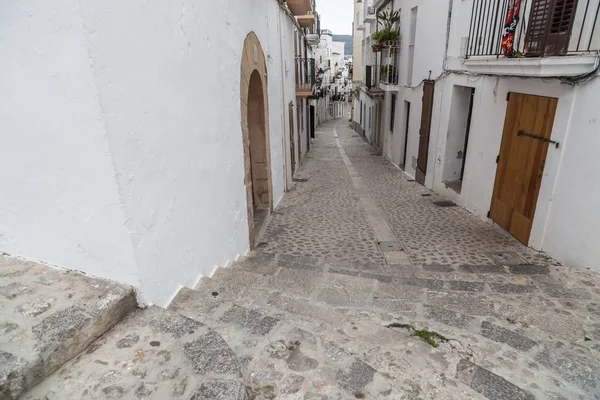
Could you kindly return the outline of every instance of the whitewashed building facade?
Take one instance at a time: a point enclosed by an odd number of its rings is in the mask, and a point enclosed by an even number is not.
[[[318,34],[313,0],[276,0],[162,3],[125,2],[110,0],[99,3],[70,0],[26,3],[10,0],[0,4],[0,135],[3,143],[0,147],[0,251],[132,285],[138,290],[140,303],[166,305],[182,286],[192,287],[204,276],[244,255],[256,240],[261,221],[276,206],[291,183],[293,173],[309,146],[310,114],[309,100],[315,85],[307,34]]]
[[[345,43],[333,41],[333,35],[330,30],[322,29],[319,44],[313,46],[313,52],[316,63],[318,82],[316,105],[317,109],[317,121],[320,123],[325,122],[339,116],[336,112],[338,98],[350,85],[343,76],[346,72],[345,53]]]
[[[366,64],[372,66],[371,90],[364,86],[360,95],[364,107],[379,109],[378,122],[361,119],[356,106],[354,114],[355,127],[381,152],[408,175],[484,219],[501,226],[526,245],[546,252],[569,265],[592,268],[600,273],[600,210],[597,206],[600,192],[600,165],[595,159],[600,142],[600,82],[598,78],[600,41],[600,1],[530,0],[473,0],[455,1],[377,0],[372,5],[375,13],[387,9],[400,10],[402,39],[395,59],[397,75],[391,82],[381,75],[382,55],[375,57],[368,45],[369,29],[363,47],[363,77]],[[503,45],[503,36],[512,40],[513,46]],[[380,128],[374,133],[372,124]]]

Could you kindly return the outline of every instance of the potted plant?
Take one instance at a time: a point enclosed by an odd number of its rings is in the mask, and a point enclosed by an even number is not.
[[[373,51],[378,52],[382,50],[383,46],[387,46],[393,49],[393,46],[396,46],[400,40],[400,30],[394,26],[400,20],[400,15],[399,11],[385,11],[377,14],[378,23],[382,27],[375,34],[373,38],[377,44],[373,44]]]
[[[374,39],[376,43],[374,43],[372,44],[372,48],[373,52],[377,53],[382,51],[382,47],[383,47],[381,43],[379,43],[378,39],[378,35],[380,31],[378,31],[373,37],[373,41]]]

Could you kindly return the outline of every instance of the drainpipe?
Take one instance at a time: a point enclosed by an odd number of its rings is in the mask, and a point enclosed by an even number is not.
[[[284,83],[285,79],[284,72],[284,65],[283,48],[282,41],[283,43],[282,20],[282,11],[284,11],[283,5],[280,4],[278,12],[278,26],[280,37],[280,58],[281,80],[282,108],[282,121],[283,141],[284,167],[284,173],[285,191],[289,190],[288,183],[289,185],[287,171],[288,160],[287,151],[289,146],[286,146],[286,140],[289,136],[288,129],[285,122],[286,118],[286,112],[285,89]]]
[[[436,167],[438,163],[438,145],[441,132],[440,131],[441,117],[440,119],[444,92],[444,83],[445,77],[443,77],[441,92],[440,102],[438,114],[437,132],[435,144],[434,161],[434,166],[432,176],[432,189],[435,190]],[[453,5],[454,0],[449,0],[449,7],[447,21],[446,39],[445,46],[444,56],[443,61],[442,74],[447,71],[447,62],[450,36]]]

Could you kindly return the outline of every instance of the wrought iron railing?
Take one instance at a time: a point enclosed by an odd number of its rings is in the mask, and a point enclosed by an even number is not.
[[[399,59],[400,47],[396,46],[383,46],[381,52],[379,52],[379,66],[380,70],[379,77],[379,82],[390,85],[397,85],[399,77]]]
[[[297,57],[295,61],[296,83],[296,91],[312,91],[317,82],[316,71],[316,66],[314,58],[301,58]]]
[[[477,56],[539,57],[572,55],[600,50],[600,0],[473,0],[472,11],[466,53],[466,57]]]

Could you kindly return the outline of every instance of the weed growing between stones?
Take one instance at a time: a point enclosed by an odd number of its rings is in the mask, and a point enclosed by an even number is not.
[[[413,335],[418,337],[425,342],[436,348],[439,347],[440,342],[441,343],[449,341],[447,338],[435,332],[424,330],[415,330]]]

